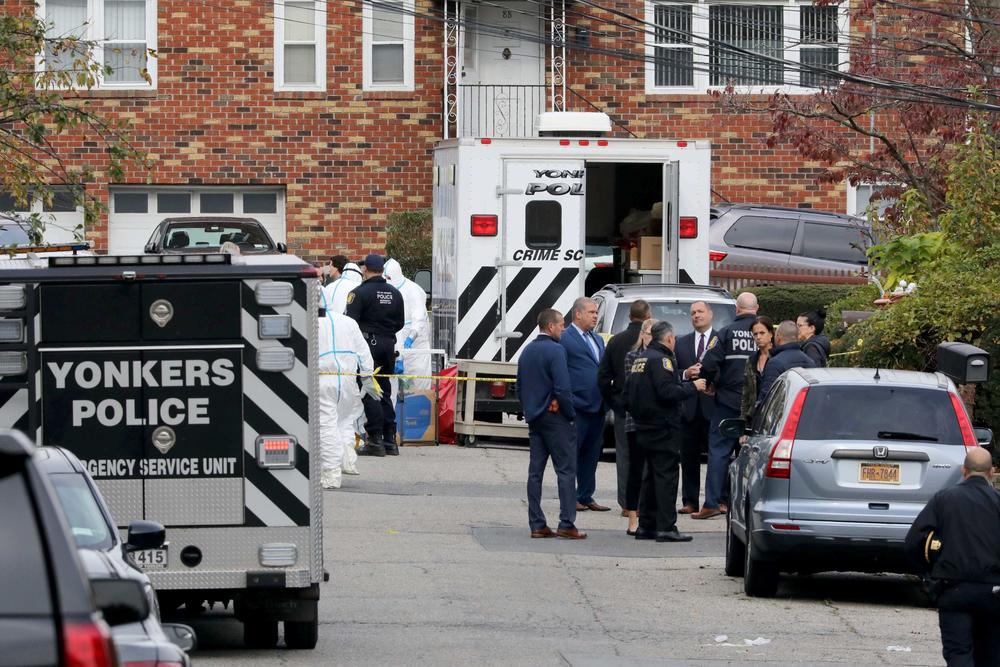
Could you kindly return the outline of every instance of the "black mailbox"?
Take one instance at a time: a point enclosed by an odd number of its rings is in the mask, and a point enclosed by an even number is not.
[[[989,376],[989,354],[985,351],[970,344],[957,342],[945,342],[938,345],[937,350],[937,370],[950,378],[957,384],[963,384],[982,383],[987,381]]]

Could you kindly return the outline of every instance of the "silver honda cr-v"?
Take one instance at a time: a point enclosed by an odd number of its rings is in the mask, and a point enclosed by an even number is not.
[[[993,435],[986,429],[974,429],[953,383],[941,373],[844,368],[812,369],[795,368],[780,377],[746,429],[749,437],[730,466],[732,503],[727,517],[726,574],[743,577],[747,595],[774,596],[780,572],[810,573],[824,571],[908,572],[901,545],[912,522],[934,492],[958,482],[967,448],[989,443]],[[744,426],[740,420],[727,420],[723,427],[734,435]]]

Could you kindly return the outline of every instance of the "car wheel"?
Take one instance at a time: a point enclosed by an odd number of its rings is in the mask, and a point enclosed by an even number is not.
[[[745,520],[747,540],[745,544],[744,575],[744,590],[747,595],[753,597],[774,597],[776,593],[779,579],[779,571],[775,565],[759,558],[753,546],[752,533],[752,516],[748,513]]]
[[[278,640],[278,622],[273,620],[254,618],[248,618],[243,622],[244,638],[244,643],[246,647],[259,649],[274,648]]]
[[[745,546],[733,533],[731,516],[733,511],[729,511],[726,516],[727,529],[726,534],[725,567],[724,569],[726,576],[737,577],[743,576],[745,571]]]
[[[286,647],[290,649],[314,649],[318,640],[318,620],[311,621],[296,622],[288,621],[284,621],[285,643]]]

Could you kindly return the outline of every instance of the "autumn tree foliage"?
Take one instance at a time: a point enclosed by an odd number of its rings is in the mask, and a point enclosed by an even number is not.
[[[891,199],[907,189],[917,191],[930,208],[930,220],[945,207],[948,162],[969,131],[971,111],[981,112],[990,132],[1000,131],[1000,2],[996,0],[851,0],[847,12],[849,17],[848,62],[817,95],[775,93],[762,102],[730,94],[734,104],[768,113],[772,121],[769,145],[790,141],[803,157],[827,164],[825,180],[882,185],[880,195]],[[908,228],[906,218],[889,214],[889,226],[898,225],[896,232],[922,231]],[[842,6],[849,0],[816,0],[816,4]]]

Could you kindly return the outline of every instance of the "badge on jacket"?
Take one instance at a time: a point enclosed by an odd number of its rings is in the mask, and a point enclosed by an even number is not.
[[[353,291],[348,294],[347,301],[346,299],[347,304],[351,304],[353,301],[355,297],[355,293]]]
[[[710,340],[707,349],[710,350],[718,344],[718,338],[717,336],[713,336]]]
[[[672,361],[668,358],[664,357],[662,361],[663,361],[663,367],[668,371],[673,372],[674,368],[673,367]]]

